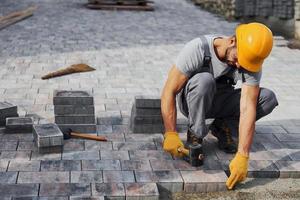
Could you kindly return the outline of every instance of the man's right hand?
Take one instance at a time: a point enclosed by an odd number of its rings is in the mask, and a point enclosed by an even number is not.
[[[168,152],[173,156],[177,157],[181,157],[185,155],[184,154],[180,152],[178,152],[178,148],[185,146],[179,137],[179,136],[177,132],[166,132],[164,135],[163,149]]]

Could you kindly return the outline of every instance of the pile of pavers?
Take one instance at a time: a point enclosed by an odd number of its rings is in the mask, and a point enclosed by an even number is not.
[[[10,103],[6,102],[0,102],[0,126],[5,126],[6,124],[6,118],[11,117],[18,117],[19,115],[18,116],[17,106],[14,105]]]
[[[10,117],[6,118],[6,126],[5,133],[32,133],[33,123],[33,119],[30,117]]]
[[[55,119],[55,123],[58,125],[62,132],[66,132],[70,129],[75,132],[90,133],[96,133],[96,126],[95,115],[94,100],[92,95],[87,91],[75,91],[55,90],[53,99]]]
[[[131,114],[130,126],[133,133],[159,133],[163,132],[164,127],[163,125],[163,121],[161,113],[161,101],[159,97],[153,96],[136,96],[135,99],[132,109]]]

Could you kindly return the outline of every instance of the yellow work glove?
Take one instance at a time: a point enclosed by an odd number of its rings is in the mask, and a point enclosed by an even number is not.
[[[164,135],[163,149],[167,152],[169,152],[172,156],[181,157],[183,156],[183,153],[179,152],[178,153],[178,148],[181,147],[185,146],[179,137],[179,136],[177,132],[166,132]]]
[[[226,184],[227,188],[231,190],[237,183],[245,180],[247,175],[248,169],[248,163],[249,157],[247,156],[245,156],[239,153],[237,153],[234,158],[230,163],[229,167],[230,169],[230,176],[227,181]]]

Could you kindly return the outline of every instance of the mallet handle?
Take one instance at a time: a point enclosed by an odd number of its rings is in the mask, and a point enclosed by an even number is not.
[[[71,132],[70,135],[76,137],[80,138],[93,140],[100,141],[106,141],[108,140],[104,137],[91,134],[86,134]]]

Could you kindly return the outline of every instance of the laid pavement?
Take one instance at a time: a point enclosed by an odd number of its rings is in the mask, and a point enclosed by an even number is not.
[[[201,192],[226,190],[225,186],[227,165],[232,156],[218,150],[216,139],[210,135],[205,139],[204,147],[207,157],[205,165],[199,168],[193,168],[184,161],[173,159],[161,149],[162,134],[131,134],[129,128],[131,109],[135,95],[152,95],[159,96],[169,69],[179,52],[186,42],[202,34],[219,33],[226,35],[232,34],[237,22],[228,22],[193,5],[190,1],[180,0],[155,1],[156,10],[151,12],[105,11],[89,10],[84,7],[85,0],[31,0],[17,1],[1,0],[0,13],[3,14],[35,4],[39,7],[34,16],[0,31],[1,46],[0,51],[0,101],[7,101],[18,105],[18,111],[21,116],[29,115],[34,117],[36,123],[54,122],[53,91],[57,89],[70,90],[87,90],[93,93],[95,103],[98,134],[106,136],[110,141],[102,143],[76,139],[65,140],[63,152],[40,155],[34,145],[32,134],[0,134],[0,191],[1,197],[8,199],[12,197],[34,199],[37,195],[42,199],[78,199],[93,196],[97,199],[108,197],[120,199],[149,199],[158,199],[161,192]],[[257,122],[256,133],[252,150],[248,176],[256,178],[300,178],[300,172],[300,86],[300,76],[298,64],[300,60],[300,51],[287,48],[286,41],[281,37],[275,37],[275,43],[272,53],[265,63],[261,86],[271,89],[276,93],[280,105],[270,115]],[[56,69],[76,63],[85,63],[95,68],[96,71],[47,80],[41,80],[41,76]],[[181,137],[185,138],[186,119],[179,114]]]

